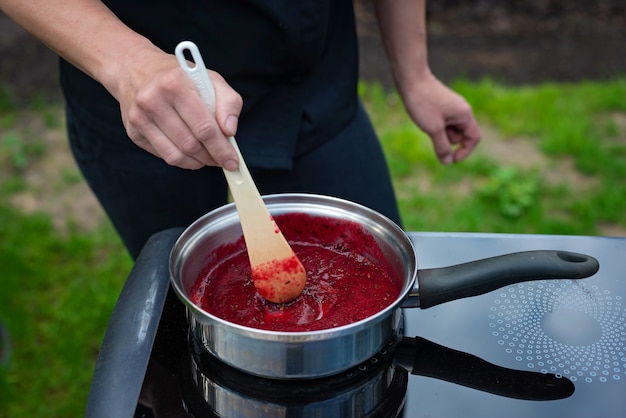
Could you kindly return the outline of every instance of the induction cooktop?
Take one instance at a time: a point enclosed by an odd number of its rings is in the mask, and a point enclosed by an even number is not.
[[[187,330],[171,318],[184,319],[184,309],[169,289],[167,262],[169,251],[180,231],[170,231],[151,240],[140,256],[123,290],[107,330],[92,382],[87,411],[88,417],[131,416],[135,409],[144,377],[151,374],[147,363],[164,362],[167,370],[157,388],[176,404],[183,404],[190,416],[255,417],[364,416],[447,417],[626,417],[626,238],[537,235],[452,233],[410,233],[421,269],[447,266],[518,251],[543,250],[564,250],[590,255],[599,261],[600,269],[594,276],[584,279],[539,280],[512,285],[481,295],[454,301],[426,309],[403,309],[404,327],[401,333],[370,360],[330,380],[301,382],[283,382],[249,377],[204,355],[189,357],[194,341],[187,341]],[[177,396],[187,388],[193,393],[193,414],[190,401]]]
[[[592,277],[579,280],[543,280],[520,283],[479,296],[451,302],[425,310],[405,309],[406,335],[417,335],[450,348],[468,353],[503,367],[554,375],[570,380],[575,388],[574,393],[564,399],[543,401],[513,399],[465,387],[438,379],[416,376],[409,378],[405,410],[412,411],[410,416],[437,417],[618,417],[626,415],[626,239],[613,238],[531,235],[419,233],[410,235],[416,247],[419,268],[438,267],[511,252],[542,249],[566,250],[590,255],[598,259],[601,269]]]

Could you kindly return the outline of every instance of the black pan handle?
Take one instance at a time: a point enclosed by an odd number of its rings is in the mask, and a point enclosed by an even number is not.
[[[457,299],[483,294],[505,286],[520,282],[543,279],[579,279],[591,276],[599,270],[599,262],[594,258],[587,255],[564,251],[546,250],[513,253],[442,268],[418,270],[418,299],[420,308],[426,308]]]
[[[410,338],[404,337],[395,354],[396,362],[413,374],[446,381],[485,392],[510,398],[538,401],[564,399],[572,395],[575,390],[574,384],[567,378],[552,374],[518,370],[502,367],[488,362],[474,355],[445,347],[420,337]]]

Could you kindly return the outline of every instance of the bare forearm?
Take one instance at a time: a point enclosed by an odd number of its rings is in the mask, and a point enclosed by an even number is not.
[[[219,166],[232,170],[237,167],[238,157],[227,137],[235,134],[242,103],[241,97],[217,73],[211,72],[216,92],[216,108],[214,116],[203,103],[192,81],[180,68],[174,55],[160,50],[147,39],[132,30],[121,21],[99,0],[0,0],[0,7],[5,13],[64,58],[101,83],[119,101],[121,118],[130,139],[141,148],[161,158],[169,164],[184,168],[197,169],[206,165]]]
[[[425,7],[426,0],[374,0],[376,12],[383,41],[397,87],[408,113],[416,124],[431,137],[436,155],[442,163],[448,164],[462,160],[468,156],[480,140],[480,131],[470,106],[464,99],[439,81],[431,72],[428,64]]]
[[[417,78],[430,73],[428,65],[425,8],[425,0],[375,0],[374,5],[383,42],[397,86],[401,91],[407,89],[416,82]]]
[[[126,63],[141,51],[156,49],[149,41],[127,27],[99,0],[65,0],[61,1],[41,0],[0,0],[0,8],[10,17],[58,54],[103,84],[112,94],[117,95],[119,76]]]

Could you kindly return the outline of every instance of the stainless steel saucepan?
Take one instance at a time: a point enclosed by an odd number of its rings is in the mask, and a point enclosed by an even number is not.
[[[402,326],[402,308],[426,308],[456,299],[478,295],[515,283],[529,280],[562,278],[573,279],[585,278],[595,274],[599,267],[597,260],[586,255],[562,251],[543,250],[514,253],[443,268],[417,270],[417,255],[409,238],[401,228],[384,216],[370,209],[351,202],[326,196],[303,194],[282,194],[263,197],[272,216],[294,213],[304,213],[316,217],[322,222],[326,219],[352,221],[362,225],[374,238],[399,280],[400,295],[388,307],[365,319],[344,326],[317,331],[301,332],[278,332],[251,328],[232,323],[208,313],[196,306],[189,298],[189,290],[207,264],[207,256],[220,246],[235,242],[241,238],[242,232],[235,206],[231,204],[217,209],[200,218],[186,229],[177,241],[170,254],[169,266],[172,285],[179,298],[186,305],[191,334],[199,340],[207,351],[218,359],[244,372],[263,377],[278,379],[310,379],[336,374],[362,362],[374,355],[394,336],[400,334]]]

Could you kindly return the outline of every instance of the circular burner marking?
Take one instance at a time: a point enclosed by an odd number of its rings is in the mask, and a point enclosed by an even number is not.
[[[498,344],[509,354],[528,368],[547,373],[563,374],[573,381],[581,380],[585,382],[619,380],[626,377],[626,313],[621,296],[613,296],[609,290],[602,291],[596,286],[591,286],[571,280],[545,280],[518,284],[501,291],[490,310],[490,326]]]
[[[602,326],[594,317],[583,311],[570,309],[558,309],[550,312],[546,312],[541,320],[541,324],[548,337],[556,341],[566,345],[572,345],[583,346],[590,345],[602,338]]]

